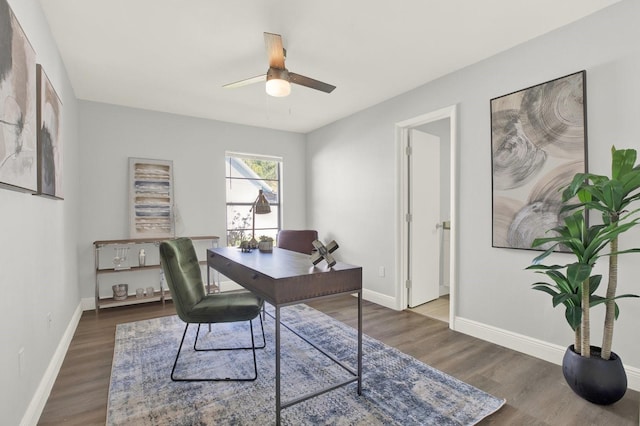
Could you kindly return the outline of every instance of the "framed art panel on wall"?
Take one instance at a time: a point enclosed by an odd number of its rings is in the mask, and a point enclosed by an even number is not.
[[[530,249],[535,238],[551,236],[546,231],[562,224],[562,195],[560,190],[569,184],[576,173],[585,173],[587,168],[586,95],[586,71],[575,73],[490,100],[492,159],[492,198],[493,222],[492,247]],[[535,248],[545,250],[548,245]]]
[[[61,127],[62,121],[62,103],[41,65],[37,64],[37,93],[38,102],[37,115],[38,131],[37,135],[38,151],[38,194],[63,199],[63,157]]]
[[[173,184],[173,177],[172,160],[156,160],[136,158],[129,158],[129,174],[130,238],[145,238],[174,237]]]
[[[7,188],[35,193],[37,189],[36,120],[36,54],[6,0],[0,0],[0,184]]]

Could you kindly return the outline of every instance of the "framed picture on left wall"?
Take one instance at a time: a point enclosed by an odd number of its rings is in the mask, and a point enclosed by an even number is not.
[[[38,130],[37,134],[38,158],[38,194],[59,199],[63,199],[63,155],[61,134],[62,112],[62,103],[45,72],[42,66],[37,64],[37,95],[38,101],[37,116]]]
[[[36,57],[35,52],[6,0],[0,0],[0,186],[11,189],[33,193],[37,191],[36,124]]]

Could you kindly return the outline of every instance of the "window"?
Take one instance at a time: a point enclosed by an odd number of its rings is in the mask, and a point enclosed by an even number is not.
[[[281,158],[231,153],[227,153],[225,158],[226,168],[226,190],[227,246],[238,246],[240,242],[251,240],[253,232],[253,222],[255,216],[255,237],[258,241],[261,236],[269,236],[275,239],[280,228],[280,208],[281,168],[282,162]],[[271,213],[254,215],[251,207],[259,194],[259,190],[262,190],[271,207]]]

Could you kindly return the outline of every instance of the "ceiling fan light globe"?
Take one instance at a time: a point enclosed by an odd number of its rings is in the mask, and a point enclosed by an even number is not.
[[[277,79],[269,79],[266,83],[266,93],[274,97],[284,97],[289,95],[291,91],[291,86],[289,81],[281,79]]]

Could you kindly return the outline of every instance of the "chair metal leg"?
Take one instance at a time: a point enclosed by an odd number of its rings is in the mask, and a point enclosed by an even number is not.
[[[244,347],[222,348],[198,348],[197,345],[200,328],[201,324],[198,324],[198,328],[195,339],[193,347],[194,351],[215,351],[238,350],[244,350],[253,349],[253,347]],[[263,321],[260,315],[258,315],[260,322],[263,340],[262,346],[255,346],[255,349],[263,349],[266,345],[266,341],[263,324]],[[251,323],[253,321],[248,321]],[[253,337],[253,332],[252,335]]]
[[[256,349],[261,349],[266,346],[266,342],[262,320],[260,319],[261,323],[263,342],[262,346],[258,347],[255,346],[255,340],[253,330],[253,325],[251,320],[249,321],[251,336],[252,346],[247,348],[223,348],[201,349],[195,349],[200,328],[200,324],[199,323],[194,344],[194,349],[197,351],[212,351],[235,350],[246,350],[251,349],[253,353],[254,373],[254,377],[241,378],[232,378],[228,377],[222,378],[176,378],[174,374],[184,341],[190,324],[187,322],[174,363],[171,373],[171,377],[172,381],[187,382],[212,381],[256,381],[258,372],[257,368]]]

